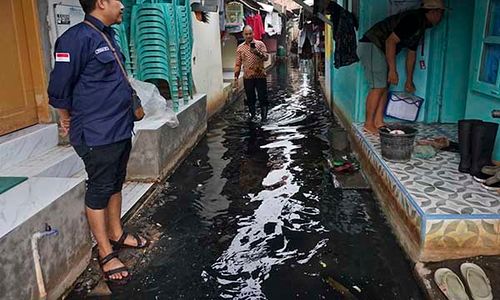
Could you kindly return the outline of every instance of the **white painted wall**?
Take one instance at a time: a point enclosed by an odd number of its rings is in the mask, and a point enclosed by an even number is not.
[[[209,13],[209,24],[198,22],[193,14],[193,59],[192,70],[195,89],[197,93],[202,93],[207,94],[208,106],[213,101],[218,101],[222,94],[223,90],[222,60],[221,51],[220,33],[219,28],[219,17],[218,13]]]
[[[233,70],[234,68],[236,56],[236,50],[238,46],[236,38],[232,35],[227,33],[222,42],[222,56],[223,68],[225,69],[229,69]]]

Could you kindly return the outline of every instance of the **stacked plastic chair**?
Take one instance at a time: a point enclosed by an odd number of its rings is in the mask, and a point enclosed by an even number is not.
[[[168,7],[165,3],[139,3],[133,6],[131,20],[131,34],[133,42],[131,46],[131,51],[136,62],[136,76],[139,80],[146,81],[151,81],[164,80],[168,82],[172,99],[174,103],[174,110],[178,110],[179,105],[178,100],[178,96],[179,92],[177,80],[177,62],[171,54],[175,47],[175,36],[171,36],[169,28],[172,15]]]
[[[122,4],[124,5],[124,12],[122,18],[122,24],[123,24],[128,37],[130,37],[131,20],[132,8],[136,3],[136,0],[122,0]]]
[[[114,29],[115,33],[115,40],[116,42],[119,46],[121,51],[125,57],[125,66],[126,70],[129,75],[132,75],[132,64],[129,49],[129,47],[127,35],[124,23],[123,23],[119,25],[113,25],[112,28]]]
[[[193,92],[192,75],[192,63],[191,63],[193,39],[190,1],[188,0],[177,0],[180,2],[176,3],[176,13],[177,29],[179,48],[180,69],[182,93],[185,104],[189,101],[190,96],[192,97]]]

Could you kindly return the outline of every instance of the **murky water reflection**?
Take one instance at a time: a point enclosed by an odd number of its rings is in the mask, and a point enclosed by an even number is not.
[[[149,218],[162,226],[163,235],[148,256],[149,263],[134,275],[134,280],[127,286],[114,291],[116,298],[133,299],[394,299],[421,299],[421,295],[413,279],[410,266],[381,214],[370,191],[336,189],[326,168],[326,160],[332,150],[328,132],[336,125],[324,105],[318,88],[312,84],[308,64],[302,63],[298,68],[289,68],[285,65],[278,65],[269,77],[269,90],[272,107],[269,113],[269,121],[266,125],[248,124],[242,101],[236,103],[210,124],[208,134],[169,180],[168,185],[158,200],[159,206],[149,213]]]

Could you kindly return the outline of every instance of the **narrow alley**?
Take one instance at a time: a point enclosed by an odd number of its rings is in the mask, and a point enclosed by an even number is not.
[[[315,87],[306,65],[291,67],[279,63],[268,77],[272,109],[267,124],[248,123],[242,98],[209,123],[208,133],[166,183],[159,197],[152,201],[128,222],[128,227],[144,228],[145,224],[152,224],[160,228],[159,238],[134,269],[132,281],[125,287],[113,288],[113,299],[146,299],[417,299],[423,298],[413,277],[410,263],[391,232],[369,189],[340,189],[334,187],[326,162],[331,155],[329,133],[339,126],[325,107],[319,88]]]

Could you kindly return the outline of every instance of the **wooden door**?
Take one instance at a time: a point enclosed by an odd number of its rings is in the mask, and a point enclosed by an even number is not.
[[[26,18],[33,18],[26,6],[26,1],[22,0],[0,0],[0,136],[7,133],[38,123],[36,99],[36,87],[33,68],[37,66],[39,62],[32,61],[38,59],[36,56],[30,55],[34,52],[29,48],[39,46],[34,45],[29,42],[34,36],[39,37],[36,32],[39,28],[28,28],[28,24],[34,24],[33,20],[29,20]]]

